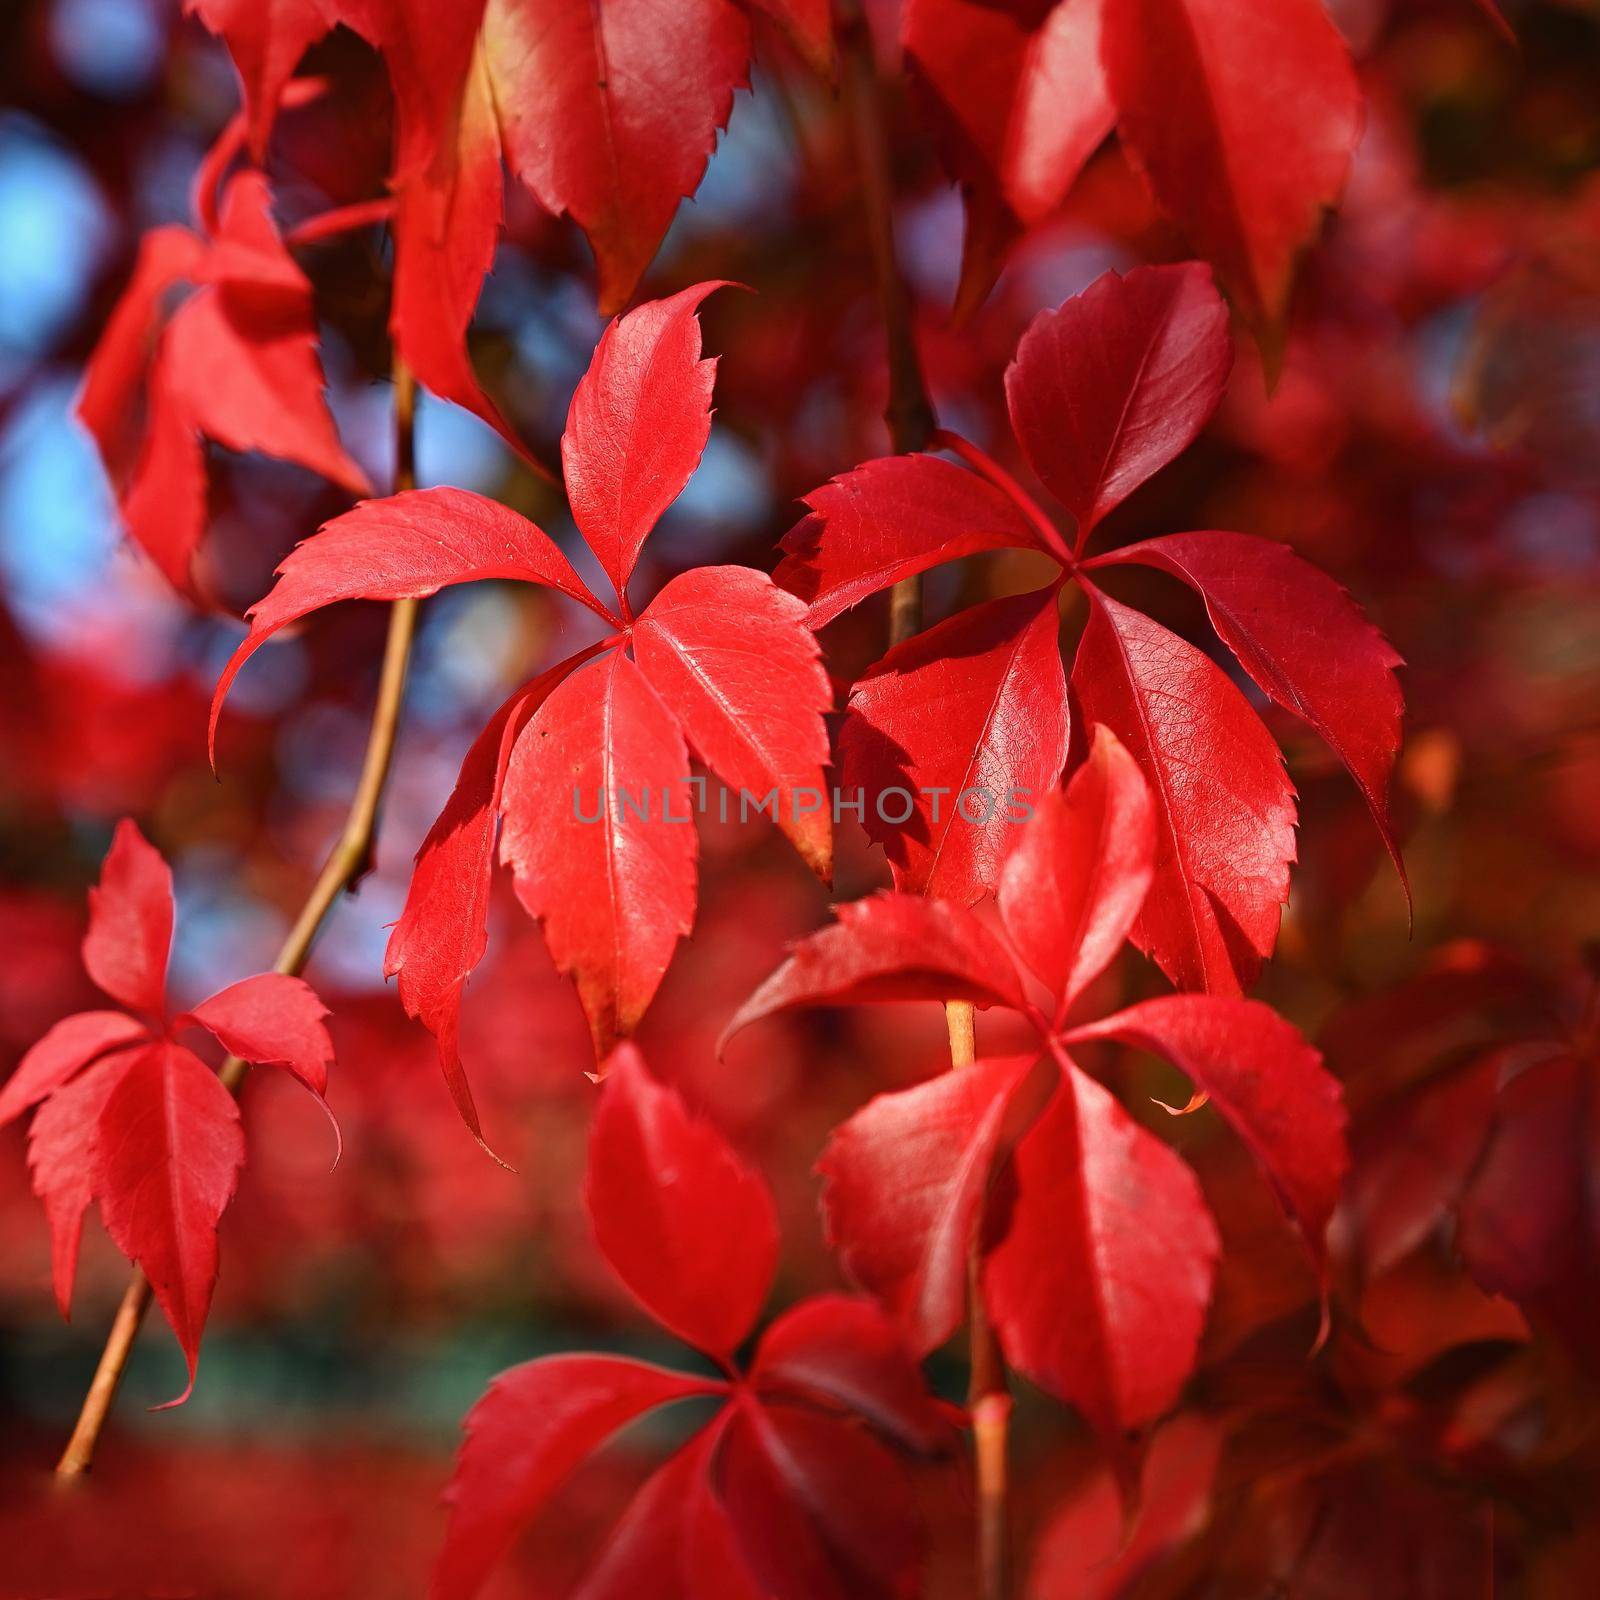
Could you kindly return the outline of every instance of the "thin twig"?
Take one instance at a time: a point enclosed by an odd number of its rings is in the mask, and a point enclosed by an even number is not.
[[[870,31],[858,0],[844,0],[839,9],[843,91],[850,117],[887,346],[888,396],[884,415],[896,453],[911,453],[925,449],[936,424],[916,344],[912,298],[898,261],[894,236],[892,174],[882,95]],[[915,576],[898,582],[891,591],[890,642],[897,645],[921,629],[921,583]]]
[[[295,976],[303,969],[318,931],[342,892],[362,876],[370,862],[380,803],[387,779],[397,735],[418,608],[417,600],[405,599],[393,603],[378,688],[362,770],[343,829],[278,954],[274,971]],[[140,1326],[151,1301],[151,1286],[143,1270],[136,1267],[119,1307],[71,1437],[55,1469],[59,1478],[78,1478],[89,1471]],[[414,450],[415,384],[399,357],[394,360],[396,463],[396,492],[415,487]],[[231,1093],[237,1094],[250,1068],[240,1057],[228,1057],[218,1075]]]

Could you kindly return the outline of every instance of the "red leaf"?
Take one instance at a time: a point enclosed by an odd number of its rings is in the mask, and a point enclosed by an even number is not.
[[[492,264],[502,219],[504,182],[499,130],[484,51],[475,47],[453,115],[436,140],[427,163],[399,183],[394,223],[395,257],[390,323],[396,347],[419,381],[432,392],[475,412],[522,454],[527,449],[479,385],[467,351],[466,338],[484,280]]]
[[[264,160],[268,138],[281,95],[305,51],[331,28],[321,0],[185,0],[185,14],[198,16],[207,28],[225,40],[238,72],[246,114],[251,156],[258,164]]]
[[[532,1519],[578,1465],[614,1433],[644,1413],[679,1399],[721,1393],[724,1386],[623,1358],[573,1354],[530,1362],[498,1375],[464,1421],[465,1437],[446,1497],[451,1509],[447,1538],[431,1578],[430,1600],[470,1600],[509,1548],[518,1530]]]
[[[587,236],[599,267],[601,309],[610,315],[628,301],[684,196],[694,193],[738,88],[745,86],[749,47],[749,21],[729,0],[524,0],[518,5],[493,6],[485,19],[484,38],[507,162],[549,212],[570,214]]]
[[[193,1023],[208,1029],[229,1053],[253,1064],[281,1064],[320,1099],[326,1095],[328,1067],[333,1058],[333,1046],[322,1020],[329,1013],[310,985],[300,978],[273,972],[254,975],[220,990],[177,1019],[175,1027]]]
[[[56,1023],[23,1057],[0,1091],[0,1127],[51,1094],[108,1052],[149,1037],[143,1023],[123,1012],[95,1011],[75,1014]]]
[[[668,582],[640,617],[632,637],[637,664],[675,714],[698,755],[732,788],[762,797],[775,789],[779,825],[814,871],[827,882],[832,866],[832,826],[823,773],[830,752],[823,713],[831,707],[832,690],[801,602],[776,587],[768,576],[743,567],[697,568]],[[800,790],[814,798],[815,808],[802,812],[798,800]]]
[[[828,1234],[848,1274],[887,1303],[918,1353],[934,1349],[952,1334],[966,1312],[968,1263],[995,1163],[1039,1115],[1056,1086],[1058,1072],[1050,1057],[1027,1056],[979,1062],[961,1070],[945,1072],[912,1089],[877,1097],[835,1131],[817,1166],[825,1181],[822,1201]]]
[[[143,1268],[185,1354],[190,1380],[179,1402],[192,1391],[199,1345],[217,1273],[217,1224],[234,1191],[238,1170],[245,1156],[238,1106],[216,1075],[187,1050],[164,1041],[135,1054],[106,1097],[94,1141],[92,1183],[108,1233],[121,1250]]]
[[[706,281],[666,299],[648,302],[608,325],[573,396],[562,441],[564,476],[574,519],[626,607],[625,590],[644,541],[660,517],[681,492],[700,461],[709,435],[716,358],[702,358],[698,306],[723,283]],[[585,30],[598,26],[585,16]]]
[[[633,662],[619,651],[561,684],[532,718],[513,750],[504,788],[501,857],[515,872],[517,893],[527,911],[542,922],[550,951],[561,971],[574,976],[600,1059],[638,1023],[658,987],[679,938],[689,932],[695,910],[697,841],[687,797],[688,758],[676,721]]]
[[[1096,591],[1074,668],[1072,686],[1087,719],[1106,724],[1129,749],[1151,786],[1157,818],[1155,877],[1132,936],[1178,986],[1234,995],[1254,979],[1274,944],[1294,850],[1295,795],[1271,737],[1239,691],[1205,655],[1151,620]]]
[[[739,1549],[761,1592],[776,1600],[881,1600],[913,1594],[921,1542],[910,1486],[898,1461],[871,1437],[846,1423],[793,1407],[749,1403],[731,1416],[714,1468],[714,1485],[727,1509]]]
[[[1403,705],[1394,670],[1403,660],[1336,581],[1277,541],[1230,532],[1201,532],[1166,536],[1119,549],[1087,565],[1140,564],[1166,572],[1192,586],[1205,601],[1212,626],[1259,687],[1277,703],[1304,719],[1331,747],[1357,781],[1404,882],[1404,869],[1389,812],[1387,788],[1399,747]]]
[[[874,593],[935,566],[984,550],[1039,547],[1036,535],[1015,505],[1001,492],[974,473],[931,455],[910,455],[873,460],[833,479],[804,498],[811,512],[781,541],[785,555],[774,574],[775,582],[809,603],[809,624],[816,629]]]
[[[496,712],[468,752],[452,794],[419,848],[403,911],[392,932],[385,955],[385,977],[396,977],[404,1009],[436,1035],[441,1067],[452,1098],[471,1132],[483,1143],[482,1129],[459,1054],[459,1019],[464,986],[487,949],[489,903],[500,800],[511,752],[527,721],[566,675],[606,646],[598,644],[567,659],[516,691]]]
[[[778,1247],[778,1229],[771,1196],[760,1176],[743,1164],[711,1122],[691,1116],[678,1094],[652,1079],[635,1049],[624,1044],[610,1059],[590,1141],[584,1198],[600,1248],[620,1278],[647,1311],[686,1342],[709,1354],[726,1357],[748,1336],[770,1288]]]
[[[1000,0],[908,0],[902,14],[902,43],[924,94],[947,168],[963,187],[968,225],[956,315],[975,309],[992,284],[1015,235],[1054,212],[1115,121],[1100,62],[1101,0]]]
[[[1055,1101],[1018,1144],[1014,1158],[1016,1196],[1008,1229],[988,1256],[983,1280],[988,1308],[1009,1363],[1044,1388],[1077,1406],[1103,1436],[1111,1437],[1155,1419],[1174,1402],[1193,1365],[1219,1248],[1216,1230],[1192,1172],[1170,1149],[1134,1123],[1106,1090],[1069,1064]]]
[[[1582,1360],[1592,1367],[1600,1334],[1600,1198],[1596,1195],[1595,1175],[1600,1169],[1600,1086],[1594,1061],[1563,1054],[1525,1068],[1500,1088],[1493,1130],[1459,1210],[1458,1248],[1471,1274],[1484,1289],[1507,1296],[1535,1316],[1550,1322]]]
[[[749,1374],[759,1393],[779,1392],[859,1415],[884,1436],[911,1449],[931,1453],[950,1444],[951,1423],[930,1394],[901,1332],[872,1301],[846,1295],[822,1295],[805,1301],[781,1315],[763,1334]]]
[[[913,895],[881,893],[835,908],[838,922],[800,942],[783,965],[747,1000],[727,1026],[721,1043],[754,1021],[786,1009],[810,1005],[848,1005],[872,1001],[958,999],[1025,1010],[1027,1004],[1016,970],[1003,946],[965,909]]]
[[[889,856],[897,889],[969,904],[997,885],[1003,860],[1015,837],[1013,810],[1053,788],[1067,759],[1069,712],[1058,644],[1057,589],[987,602],[957,615],[893,648],[854,688],[838,750],[845,790],[865,792],[864,830]]]
[[[178,395],[172,362],[166,357],[170,342],[164,334],[148,378],[144,441],[135,468],[122,487],[118,507],[128,537],[147,555],[174,589],[196,603],[204,603],[204,592],[194,579],[194,560],[206,527],[207,487],[204,446],[184,400]]]
[[[1065,1042],[1109,1038],[1164,1056],[1187,1075],[1241,1137],[1267,1176],[1286,1213],[1297,1224],[1313,1262],[1322,1270],[1325,1263],[1325,1233],[1350,1162],[1345,1133],[1347,1120],[1339,1084],[1323,1067],[1321,1056],[1295,1027],[1255,1001],[1179,995],[1152,999],[1070,1033]]]
[[[89,927],[83,942],[83,961],[88,974],[103,991],[143,1016],[159,1020],[165,1016],[165,981],[173,927],[172,877],[168,866],[130,818],[118,822],[97,886],[89,890]]]
[[[1191,445],[1220,405],[1233,357],[1227,312],[1204,265],[1190,264],[1137,268],[1124,277],[1109,271],[1080,294],[1036,316],[1022,336],[1004,382],[1014,431],[1035,472],[1078,521],[1080,546],[1094,526],[1132,492]]]
[[[1065,792],[1053,791],[1043,797],[1033,819],[1024,827],[1005,864],[998,895],[1002,922],[1023,960],[1058,999],[1057,1022],[1065,1018],[1073,1000],[1110,964],[1129,934],[1151,883],[1154,855],[1154,810],[1148,786],[1129,754],[1105,726],[1094,727],[1088,759],[1073,776]]]
[[[278,580],[268,595],[249,609],[250,631],[226,666],[215,691],[211,716],[212,746],[222,702],[243,664],[277,631],[327,605],[353,599],[384,600],[427,596],[453,584],[496,578],[545,584],[612,619],[595,601],[553,541],[532,523],[483,496],[454,488],[434,488],[368,501],[330,522],[290,552],[277,569]]]
[[[69,1084],[56,1090],[34,1116],[29,1131],[28,1158],[33,1190],[44,1204],[52,1242],[52,1273],[55,1296],[63,1318],[69,1318],[84,1212],[94,1196],[97,1129],[107,1099],[140,1050],[136,1047],[115,1050]]]
[[[1102,53],[1123,140],[1161,202],[1219,274],[1272,358],[1288,303],[1294,262],[1342,190],[1361,126],[1362,98],[1348,52],[1319,0],[1284,0],[1243,10],[1232,0],[1124,0],[1108,10]]]

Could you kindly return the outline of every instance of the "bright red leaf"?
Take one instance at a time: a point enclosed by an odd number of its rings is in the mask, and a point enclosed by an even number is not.
[[[184,1030],[204,1026],[230,1052],[256,1064],[281,1064],[322,1099],[333,1050],[322,1020],[327,1010],[303,980],[271,972],[231,985],[175,1018],[169,1015],[164,990],[173,915],[171,871],[130,819],[119,823],[97,887],[90,892],[90,927],[84,942],[85,967],[96,983],[139,1015],[96,1010],[62,1020],[28,1052],[0,1093],[0,1124],[36,1105],[28,1139],[31,1175],[51,1227],[54,1288],[64,1316],[70,1305],[83,1213],[96,1200],[110,1236],[143,1270],[184,1351],[191,1389],[217,1268],[216,1228],[245,1155],[237,1105],[214,1071],[176,1039]]]

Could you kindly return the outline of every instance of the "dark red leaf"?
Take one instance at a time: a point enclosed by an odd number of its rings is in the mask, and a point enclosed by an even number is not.
[[[911,1449],[931,1453],[950,1444],[952,1426],[930,1393],[901,1331],[874,1302],[848,1295],[822,1295],[805,1301],[783,1314],[764,1331],[749,1373],[759,1392],[776,1392],[854,1413],[869,1422],[880,1434]]]
[[[1040,312],[1022,336],[1004,382],[1014,431],[1035,472],[1078,521],[1080,542],[1109,511],[1192,443],[1220,405],[1233,357],[1227,311],[1204,265],[1190,264],[1138,268],[1123,276],[1110,272],[1053,311]]]
[[[498,1375],[464,1421],[465,1438],[446,1497],[451,1509],[449,1529],[428,1591],[433,1600],[470,1600],[509,1548],[519,1529],[531,1520],[579,1464],[613,1434],[644,1413],[674,1401],[722,1392],[722,1385],[618,1357],[573,1354],[530,1362]]]
[[[1320,0],[1280,0],[1243,10],[1232,0],[1122,0],[1108,9],[1102,51],[1123,140],[1162,204],[1211,262],[1273,360],[1288,302],[1294,263],[1343,187],[1362,121],[1362,98],[1348,52]]]
[[[854,687],[839,744],[841,776],[848,795],[864,795],[864,830],[889,856],[897,889],[969,904],[996,886],[1020,816],[1056,784],[1067,758],[1069,735],[1067,692],[1058,645],[1057,589],[994,600],[963,612],[895,647]]]
[[[1071,680],[1086,718],[1106,724],[1131,752],[1151,787],[1157,818],[1155,877],[1132,936],[1179,986],[1233,995],[1253,981],[1274,945],[1294,854],[1295,795],[1273,740],[1237,688],[1207,657],[1165,628],[1096,591]]]
[[[1389,811],[1387,788],[1400,743],[1403,703],[1393,671],[1403,660],[1338,583],[1279,542],[1237,533],[1205,532],[1167,536],[1120,549],[1088,565],[1137,563],[1162,570],[1192,586],[1205,600],[1212,625],[1258,686],[1277,703],[1304,719],[1331,747],[1355,778],[1404,880],[1404,870]]]
[[[610,1058],[590,1141],[584,1198],[602,1253],[641,1305],[681,1339],[707,1353],[726,1358],[749,1334],[770,1288],[778,1250],[778,1229],[771,1196],[761,1176],[743,1164],[717,1129],[708,1121],[692,1116],[677,1093],[653,1079],[634,1047],[623,1045]]]

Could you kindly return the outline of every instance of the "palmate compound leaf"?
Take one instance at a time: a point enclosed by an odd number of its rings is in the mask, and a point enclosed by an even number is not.
[[[1041,507],[970,446],[951,440],[985,475],[925,455],[870,462],[807,496],[810,513],[787,537],[777,579],[808,602],[816,626],[902,577],[982,551],[1013,547],[1050,553],[1089,596],[1089,616],[1071,675],[1072,695],[1088,719],[1113,727],[1156,792],[1156,877],[1135,937],[1178,985],[1237,995],[1253,981],[1274,944],[1294,853],[1295,794],[1262,722],[1232,682],[1200,650],[1101,591],[1100,571],[1124,563],[1159,567],[1201,591],[1217,631],[1265,692],[1306,719],[1347,763],[1399,863],[1385,795],[1399,740],[1398,657],[1341,588],[1277,542],[1232,533],[1175,534],[1084,561],[1071,557]],[[1098,520],[1190,444],[1217,408],[1231,361],[1225,310],[1207,269],[1195,263],[1106,274],[1086,291],[1034,320],[1006,377],[1012,425],[1033,467],[1080,519],[1079,550]],[[1003,712],[1006,652],[984,630],[1019,599],[956,615],[895,649],[856,684],[841,747],[846,772],[887,787],[937,788],[978,762],[990,788],[1035,787],[1057,733],[1057,698],[1034,651],[1041,737],[1031,737],[1031,710],[985,717],[988,689]],[[910,810],[869,804],[868,829],[886,849],[899,884],[967,902],[999,886],[994,831],[938,827],[934,796],[914,794]]]
[[[918,1350],[930,1350],[953,1332],[965,1305],[969,1251],[985,1249],[985,1298],[1010,1360],[1044,1386],[1079,1405],[1108,1436],[1148,1423],[1171,1402],[1192,1366],[1217,1254],[1216,1232],[1193,1176],[1169,1147],[1137,1125],[1067,1054],[1072,1045],[1110,1038],[1164,1053],[1210,1095],[1260,1163],[1320,1267],[1323,1235],[1347,1161],[1339,1090],[1299,1032],[1255,1002],[1190,995],[1152,1001],[1099,1022],[1068,1023],[1068,1004],[1102,970],[1135,922],[1151,873],[1157,806],[1136,766],[1108,728],[1092,729],[1089,759],[1022,829],[1003,873],[999,912],[1007,935],[1054,993],[1048,1012],[1032,1006],[1004,949],[969,910],[908,895],[881,895],[840,910],[840,923],[807,939],[737,1014],[729,1031],[789,1006],[960,997],[1020,1010],[1042,1033],[1040,1050],[1014,1059],[989,1059],[875,1100],[836,1130],[820,1162],[829,1236],[849,1274],[882,1299]]]
[[[304,981],[276,973],[258,974],[226,988],[171,1018],[164,990],[173,915],[171,871],[130,819],[119,823],[97,887],[91,893],[84,965],[101,986],[140,1014],[91,1011],[60,1021],[25,1057],[0,1094],[0,1124],[35,1105],[29,1138],[29,1170],[51,1227],[54,1293],[64,1316],[69,1310],[84,1212],[96,1200],[112,1240],[144,1270],[184,1352],[191,1389],[217,1269],[216,1226],[231,1197],[245,1150],[236,1103],[215,1072],[177,1039],[185,1031],[204,1027],[227,1050],[255,1064],[281,1064],[322,1100],[333,1050],[322,1020],[327,1010]]]
[[[774,798],[773,817],[821,877],[831,872],[831,818],[822,792],[829,687],[803,605],[759,573],[739,567],[699,568],[671,580],[637,618],[616,615],[590,593],[555,543],[531,522],[480,495],[441,487],[364,502],[299,545],[279,566],[276,586],[249,611],[250,630],[223,672],[212,704],[212,743],[224,697],[245,661],[279,630],[339,601],[422,598],[450,585],[487,579],[535,582],[577,601],[614,630],[513,693],[471,748],[451,798],[420,849],[413,883],[385,960],[407,1010],[436,1033],[446,1083],[471,1131],[483,1138],[457,1048],[462,990],[486,948],[489,883],[497,835],[525,906],[542,923],[557,964],[575,978],[600,1060],[641,1018],[695,909],[695,834],[685,737],[726,782]],[[639,308],[611,326],[572,405],[565,444],[585,532],[622,593],[643,539],[694,468],[707,433],[712,363],[702,357],[696,309],[714,283]]]
[[[748,1333],[770,1280],[778,1242],[770,1195],[709,1122],[693,1117],[675,1091],[655,1081],[633,1048],[625,1045],[609,1062],[590,1148],[586,1196],[601,1247],[643,1306],[720,1359],[731,1380],[697,1378],[610,1356],[549,1357],[501,1374],[471,1413],[450,1490],[451,1521],[430,1591],[435,1600],[466,1600],[579,1463],[621,1427],[648,1411],[684,1398],[718,1399],[724,1408],[643,1486],[576,1592],[588,1600],[614,1600],[643,1592],[675,1600],[755,1600],[771,1595],[861,1597],[902,1594],[912,1579],[920,1543],[913,1504],[894,1448],[932,1454],[949,1446],[950,1428],[893,1327],[872,1303],[837,1295],[806,1302],[783,1315],[759,1340],[745,1379],[736,1379],[727,1355]]]

